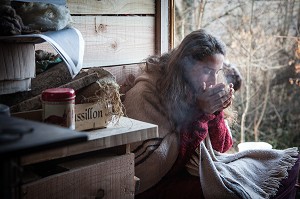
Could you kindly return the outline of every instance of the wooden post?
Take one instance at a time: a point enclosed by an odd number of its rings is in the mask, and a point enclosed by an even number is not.
[[[155,16],[156,24],[156,28],[155,33],[156,31],[155,44],[155,50],[156,54],[161,54],[165,53],[169,51],[170,44],[169,39],[169,0],[159,0],[157,1],[156,2],[156,18]]]

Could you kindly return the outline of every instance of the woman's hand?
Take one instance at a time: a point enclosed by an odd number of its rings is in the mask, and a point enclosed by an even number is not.
[[[234,91],[233,86],[233,84],[229,84],[229,88],[226,88],[225,84],[221,83],[211,86],[207,88],[205,83],[204,81],[202,89],[196,94],[196,104],[199,109],[204,112],[207,113],[211,114],[224,109],[231,105]]]

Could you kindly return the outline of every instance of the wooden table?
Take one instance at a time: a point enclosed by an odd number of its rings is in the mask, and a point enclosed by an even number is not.
[[[158,129],[157,125],[147,123],[124,117],[122,117],[117,124],[111,124],[106,128],[85,132],[77,132],[88,135],[88,141],[78,144],[58,148],[23,156],[21,159],[21,165],[35,169],[32,165],[43,165],[38,168],[39,170],[46,165],[50,165],[58,160],[62,160],[66,159],[66,161],[61,161],[52,165],[56,169],[63,171],[42,177],[35,174],[36,179],[27,182],[22,185],[22,198],[102,198],[124,198],[133,199],[136,187],[135,185],[134,164],[134,154],[130,152],[130,144],[136,142],[152,138],[158,137]],[[117,148],[121,146],[126,146],[123,153],[111,153],[111,149]]]
[[[59,148],[41,152],[37,152],[29,155],[23,156],[21,159],[21,164],[26,165],[54,159],[61,158],[73,155],[109,148],[124,145],[128,145],[135,142],[142,141],[152,138],[158,137],[158,132],[157,125],[151,124],[125,117],[121,117],[117,124],[109,124],[106,128],[84,132],[77,132],[81,134],[86,134],[88,137],[88,141],[86,142],[74,145],[62,147]]]

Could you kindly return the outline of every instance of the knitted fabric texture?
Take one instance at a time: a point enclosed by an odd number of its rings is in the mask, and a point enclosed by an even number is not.
[[[202,142],[197,150],[198,156],[193,156],[186,166],[188,171],[193,175],[199,176],[203,192],[206,199],[231,198],[246,198],[267,199],[276,194],[280,185],[280,181],[288,177],[288,172],[294,165],[297,160],[298,152],[298,148],[290,148],[283,150],[258,150],[256,149],[243,151],[235,154],[223,154],[213,150],[210,138],[207,135],[206,140]],[[214,191],[210,191],[212,187],[214,187]]]

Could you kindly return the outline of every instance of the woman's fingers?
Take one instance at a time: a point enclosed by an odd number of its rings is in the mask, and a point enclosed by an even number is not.
[[[225,109],[231,105],[232,103],[232,98],[229,98],[228,100],[223,103],[223,109]]]
[[[197,99],[197,104],[199,109],[207,113],[213,113],[224,109],[231,105],[232,101],[233,94],[234,92],[233,85],[229,85],[227,90],[226,91],[225,85],[221,83],[214,86],[209,86],[208,88],[204,82],[202,88],[200,87],[198,94],[196,95]]]
[[[215,104],[214,108],[215,107],[219,109],[218,110],[226,109],[228,107],[232,104],[232,102],[234,90],[233,88],[229,88],[229,90],[227,91],[223,89],[224,90],[215,90],[215,92],[219,92],[214,94],[211,97],[213,104]]]

